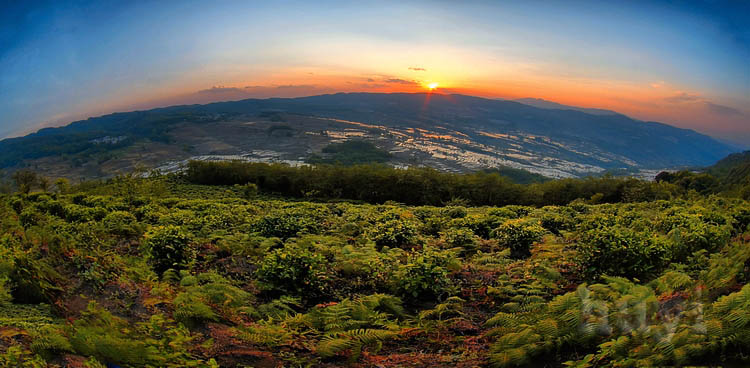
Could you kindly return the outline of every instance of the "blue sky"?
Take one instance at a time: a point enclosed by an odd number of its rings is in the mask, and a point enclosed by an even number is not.
[[[434,81],[447,91],[502,98],[537,97],[569,104],[613,109],[644,120],[656,120],[740,142],[750,142],[750,1],[669,2],[533,1],[519,2],[387,1],[365,4],[359,2],[137,1],[37,1],[5,3],[0,18],[0,138],[103,113],[173,104],[254,97],[295,96],[342,91],[418,91]]]

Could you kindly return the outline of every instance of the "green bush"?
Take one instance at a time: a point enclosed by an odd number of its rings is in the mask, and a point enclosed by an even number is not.
[[[391,247],[403,247],[411,244],[415,242],[417,233],[417,229],[415,225],[407,221],[399,219],[391,219],[377,224],[370,232],[370,237],[375,243],[379,250],[386,246]]]
[[[143,244],[147,255],[155,271],[160,274],[169,269],[185,269],[194,258],[194,252],[190,245],[191,238],[189,234],[180,227],[171,225],[155,227],[149,230],[144,236],[144,240]]]
[[[444,239],[450,246],[463,248],[468,251],[476,250],[477,246],[477,241],[476,236],[472,230],[466,229],[454,229],[456,228],[447,230],[442,234]]]
[[[487,215],[481,215],[475,216],[471,215],[464,218],[451,220],[450,227],[457,228],[466,228],[471,230],[478,236],[484,239],[489,239],[491,231],[507,220],[507,218],[494,215],[485,214]]]
[[[65,208],[65,219],[70,222],[87,222],[89,221],[100,220],[105,217],[108,212],[106,209],[99,207],[92,208],[79,205],[75,204],[68,204]]]
[[[297,236],[298,233],[304,232],[313,234],[318,233],[320,229],[320,225],[317,218],[312,213],[308,213],[293,211],[278,211],[280,212],[270,214],[263,217],[253,224],[253,230],[258,232],[265,237],[277,237],[285,240]]]
[[[11,295],[12,287],[10,278],[15,266],[15,255],[13,249],[8,247],[1,243],[0,244],[0,304],[10,302],[12,298]]]
[[[719,225],[712,223],[707,223],[696,217],[689,217],[680,224],[675,226],[668,234],[671,240],[671,257],[673,261],[682,262],[695,252],[701,250],[705,250],[711,253],[718,251],[729,241],[733,228],[729,225]]]
[[[508,247],[511,251],[511,258],[525,258],[531,255],[531,246],[536,242],[540,241],[543,235],[546,231],[540,226],[534,223],[526,222],[522,220],[508,220],[492,231],[490,235],[492,239],[497,239],[500,245]]]
[[[447,207],[442,211],[444,215],[450,218],[462,218],[467,216],[467,211],[465,207],[459,206],[449,206],[451,207]]]
[[[540,224],[543,228],[552,233],[558,235],[564,230],[571,230],[575,226],[572,214],[566,211],[567,207],[559,207],[554,209],[554,212],[544,212],[539,218]]]
[[[645,279],[658,273],[669,263],[668,246],[665,239],[651,234],[640,232],[621,226],[617,225],[609,227],[604,227],[587,231],[582,236],[576,247],[578,254],[578,261],[587,276],[595,278],[603,275]]]
[[[264,257],[256,273],[258,280],[264,284],[268,290],[287,292],[297,295],[305,295],[314,296],[321,292],[326,286],[328,277],[327,268],[327,263],[322,256],[291,242],[283,248],[274,250]]]
[[[434,301],[443,296],[450,295],[453,291],[453,284],[451,280],[448,276],[451,271],[457,270],[460,266],[459,262],[452,254],[445,252],[439,252],[430,248],[426,248],[422,251],[413,253],[408,256],[406,264],[402,265],[397,271],[395,276],[396,292],[405,299],[414,302]]]
[[[7,303],[9,303],[12,299],[11,294],[10,281],[7,277],[1,276],[0,277],[0,305]]]
[[[121,211],[115,211],[108,214],[103,218],[102,223],[107,231],[112,234],[126,237],[138,235],[140,231],[136,217],[129,212]]]
[[[336,282],[341,283],[341,290],[346,287],[349,290],[353,290],[365,292],[372,292],[386,289],[391,279],[394,272],[398,266],[398,258],[403,251],[399,249],[392,249],[387,252],[382,250],[378,251],[373,245],[359,246],[347,245],[340,248],[336,255],[335,264],[335,268],[339,277]]]
[[[19,216],[19,220],[21,224],[25,228],[29,228],[33,226],[41,224],[44,221],[45,217],[42,213],[41,214],[35,206],[31,206],[26,208],[21,212]]]
[[[148,320],[134,324],[130,324],[125,320],[115,316],[91,302],[79,319],[64,328],[62,332],[67,338],[73,351],[80,355],[93,357],[100,361],[113,365],[160,367],[218,367],[214,361],[205,362],[199,359],[194,358],[188,350],[193,338],[185,327],[176,325],[159,314],[152,315]]]
[[[15,302],[22,303],[51,303],[55,298],[63,289],[59,286],[63,284],[63,277],[44,259],[38,259],[29,252],[16,254],[11,266],[9,277],[10,281],[14,287],[12,295]]]

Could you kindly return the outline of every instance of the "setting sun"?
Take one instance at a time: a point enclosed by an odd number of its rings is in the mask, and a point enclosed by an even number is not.
[[[427,87],[431,90],[437,89],[436,88],[440,85],[436,82],[432,82],[432,83],[427,84]]]

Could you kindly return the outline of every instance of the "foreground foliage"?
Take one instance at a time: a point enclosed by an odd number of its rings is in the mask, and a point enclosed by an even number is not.
[[[579,200],[564,206],[466,207],[457,199],[445,207],[293,201],[250,195],[246,186],[205,186],[189,184],[172,176],[147,179],[119,178],[101,183],[87,183],[56,191],[0,196],[0,367],[101,367],[108,366],[203,367],[359,366],[364,367],[477,366],[624,367],[750,364],[750,203],[737,199],[698,196],[636,203],[600,204]]]

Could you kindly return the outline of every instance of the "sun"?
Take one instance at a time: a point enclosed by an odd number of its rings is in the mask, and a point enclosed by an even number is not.
[[[427,87],[431,90],[432,90],[436,89],[439,85],[440,84],[436,82],[432,82],[432,83],[427,84]]]

